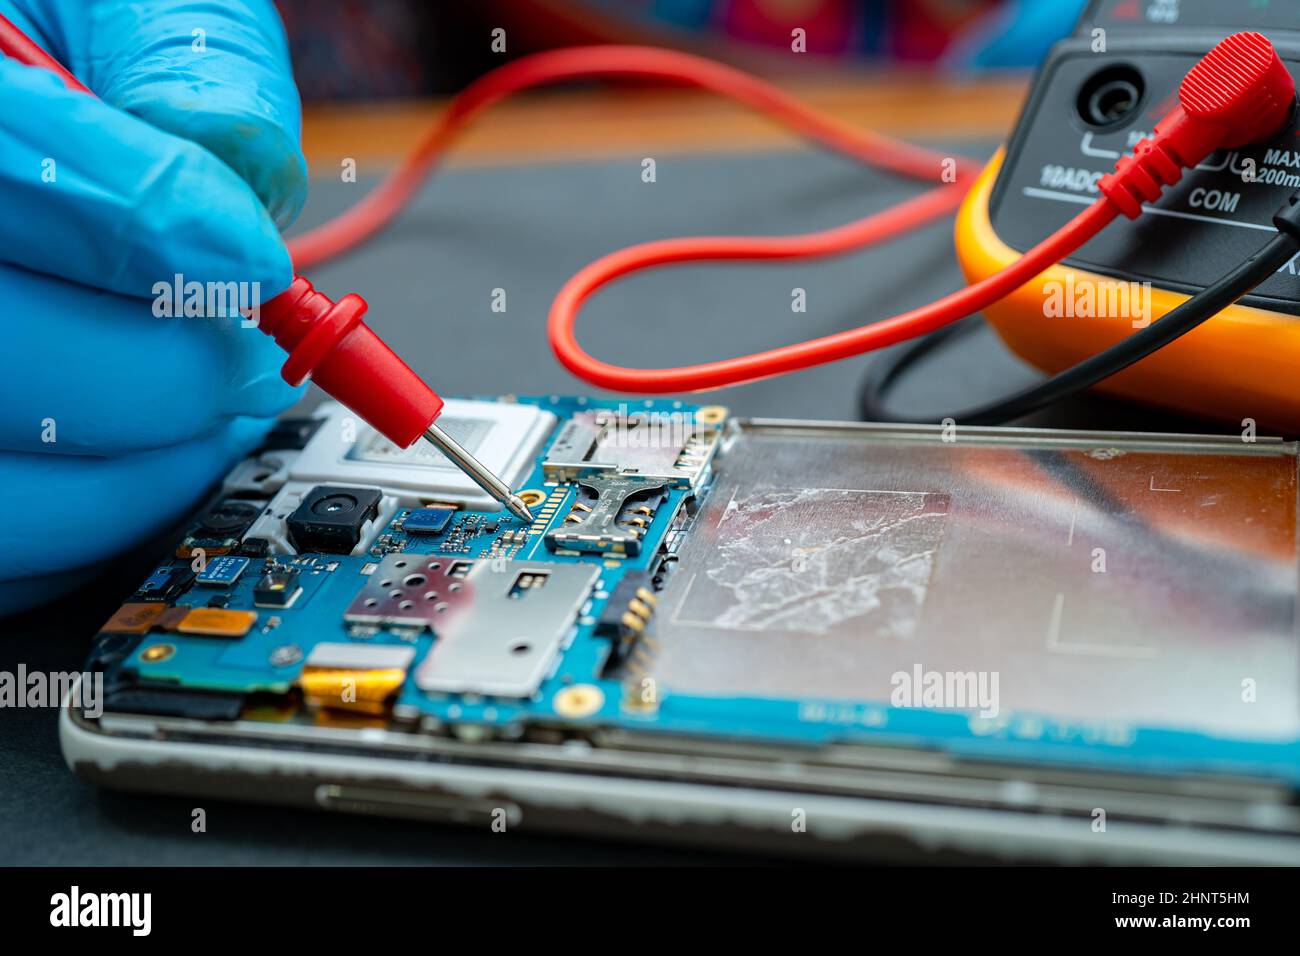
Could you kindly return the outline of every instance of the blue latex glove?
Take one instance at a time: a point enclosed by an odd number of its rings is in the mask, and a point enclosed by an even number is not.
[[[70,591],[116,554],[179,521],[234,459],[254,448],[272,418],[299,396],[278,377],[283,355],[269,338],[237,317],[156,318],[155,284],[175,281],[259,283],[262,302],[288,287],[292,266],[278,229],[293,220],[306,196],[306,166],[299,147],[299,107],[281,24],[270,0],[0,0],[0,10],[102,99],[69,90],[54,75],[0,57],[0,301],[4,310],[0,370],[0,614]]]

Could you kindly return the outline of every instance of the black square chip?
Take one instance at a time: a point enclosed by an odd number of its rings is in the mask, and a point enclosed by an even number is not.
[[[377,517],[381,493],[379,489],[322,485],[312,489],[287,521],[288,534],[299,552],[314,552],[336,554],[349,554],[360,541],[364,525]]]

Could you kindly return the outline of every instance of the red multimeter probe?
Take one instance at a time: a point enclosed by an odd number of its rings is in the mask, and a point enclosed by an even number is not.
[[[398,169],[358,204],[338,218],[288,242],[298,269],[319,262],[370,237],[397,214],[462,127],[500,98],[521,89],[571,79],[614,76],[686,83],[717,92],[767,113],[828,148],[898,173],[942,183],[924,194],[854,222],[816,233],[773,237],[698,237],[662,240],[615,252],[589,265],[566,283],[552,305],[547,331],[558,358],[573,373],[596,386],[630,392],[669,393],[723,387],[835,361],[925,334],[1016,294],[1027,282],[1073,254],[1121,214],[1133,219],[1182,177],[1182,170],[1200,165],[1215,151],[1274,136],[1290,118],[1296,92],[1291,77],[1264,36],[1246,33],[1229,36],[1192,65],[1181,84],[1181,100],[1097,184],[1097,198],[1023,253],[984,273],[971,285],[920,308],[855,329],[746,356],[672,369],[628,369],[599,361],[579,347],[573,329],[581,304],[601,286],[636,270],[684,261],[816,258],[859,249],[915,228],[957,207],[971,182],[969,164],[845,124],[805,107],[772,86],[729,67],[683,53],[646,47],[603,46],[562,49],[521,58],[483,76],[459,95]],[[426,437],[515,515],[532,520],[522,501],[434,424],[443,401],[362,322],[365,300],[350,294],[335,303],[297,276],[288,290],[262,306],[259,326],[290,354],[281,374],[293,385],[310,378],[402,448]],[[74,89],[90,91],[0,15],[0,51],[26,64],[54,70]]]

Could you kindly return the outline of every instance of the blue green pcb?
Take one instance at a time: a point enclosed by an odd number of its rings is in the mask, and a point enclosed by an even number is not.
[[[283,694],[293,689],[314,646],[323,642],[414,647],[415,659],[393,702],[393,714],[430,719],[445,726],[501,727],[530,723],[615,726],[631,730],[812,745],[842,740],[914,746],[1000,761],[1033,761],[1149,772],[1227,772],[1300,781],[1300,741],[1220,739],[1173,728],[1134,727],[1016,713],[981,722],[967,713],[891,706],[886,701],[712,697],[674,693],[672,687],[657,687],[638,655],[636,630],[625,660],[610,668],[619,643],[598,626],[612,602],[626,602],[622,580],[646,580],[663,571],[666,547],[675,535],[688,534],[692,507],[710,491],[708,472],[690,487],[666,487],[658,507],[647,509],[638,552],[618,557],[547,548],[545,532],[564,522],[582,493],[576,482],[548,482],[542,468],[545,448],[523,487],[542,491],[538,522],[530,527],[505,512],[432,507],[398,510],[377,538],[377,548],[364,555],[307,554],[218,559],[176,603],[200,608],[215,598],[215,606],[256,611],[257,620],[245,636],[226,638],[156,631],[146,634],[125,665],[151,684],[236,692]],[[590,565],[600,574],[545,679],[531,696],[516,698],[422,691],[413,677],[438,638],[429,628],[349,625],[344,617],[384,555],[397,553],[472,562],[508,553],[511,560]],[[268,568],[295,573],[299,591],[288,606],[271,608],[259,605],[254,592]],[[553,412],[561,426],[580,410],[628,408],[627,403],[565,398],[519,399]],[[664,400],[633,407],[693,416],[698,407]],[[165,642],[175,649],[165,660],[149,660],[150,648]],[[166,564],[149,579],[152,591],[167,586]],[[653,643],[653,624],[640,639]]]

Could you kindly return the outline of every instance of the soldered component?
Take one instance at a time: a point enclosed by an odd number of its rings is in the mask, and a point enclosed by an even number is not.
[[[210,587],[230,587],[234,585],[250,563],[250,558],[238,556],[217,556],[208,561],[203,569],[196,574],[195,581],[198,585]]]
[[[702,421],[691,412],[635,411],[627,409],[595,409],[576,413],[565,425],[549,449],[543,464],[543,472],[548,481],[565,482],[595,477],[638,477],[660,481],[672,487],[697,488],[707,474],[718,445],[720,421]]]
[[[187,568],[174,568],[170,566],[163,566],[154,571],[138,589],[136,596],[141,602],[158,603],[171,603],[188,589],[194,578],[194,574]]]
[[[435,642],[416,672],[415,682],[422,690],[449,693],[471,693],[508,697],[526,697],[536,692],[550,670],[601,572],[590,564],[505,560],[475,562],[465,577],[459,605],[434,620]]]
[[[441,617],[456,608],[465,596],[464,587],[459,581],[468,573],[472,561],[449,561],[408,554],[393,554],[385,557],[368,577],[366,583],[347,609],[343,619],[350,624],[377,625],[418,628],[435,627]]]
[[[100,629],[103,632],[130,634],[146,634],[165,609],[164,605],[156,603],[133,603],[124,604],[116,610]]]
[[[381,556],[390,553],[399,552],[405,549],[406,543],[401,537],[386,533],[380,535],[375,541],[370,550],[371,555]]]
[[[446,533],[440,548],[442,552],[469,552],[471,542],[485,527],[487,521],[479,515],[469,514],[462,516]]]
[[[222,637],[242,637],[247,634],[257,620],[257,612],[206,607],[191,609],[176,628],[180,633],[194,635]]]
[[[548,532],[544,538],[550,549],[607,554],[617,556],[634,556],[640,553],[642,538],[658,507],[666,497],[665,482],[616,477],[583,479],[576,483],[588,497],[576,500],[560,526]]]
[[[291,607],[303,590],[299,583],[300,574],[296,570],[267,570],[254,588],[254,605],[261,607],[282,609]]]
[[[409,511],[401,521],[402,530],[409,534],[430,535],[437,535],[443,532],[451,520],[454,513],[452,509],[434,508],[420,508]]]
[[[635,571],[624,574],[606,602],[593,630],[594,634],[611,640],[611,650],[604,666],[607,673],[625,659],[631,649],[644,634],[653,616],[657,601],[650,575],[645,572]]]
[[[245,538],[239,547],[238,552],[242,555],[256,558],[261,557],[265,557],[270,551],[271,542],[265,538],[249,536]]]
[[[263,504],[235,499],[226,499],[209,510],[186,535],[176,553],[179,558],[190,558],[200,549],[208,556],[227,554],[239,548],[243,536],[263,511]]]

